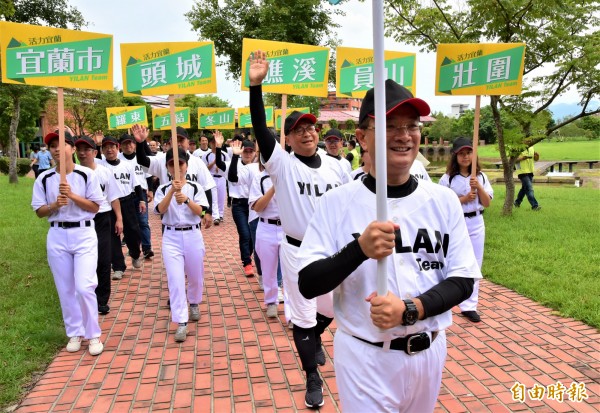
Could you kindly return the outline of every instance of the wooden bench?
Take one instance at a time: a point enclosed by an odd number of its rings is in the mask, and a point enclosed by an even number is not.
[[[573,161],[556,161],[550,168],[550,172],[554,172],[554,165],[558,164],[558,172],[562,172],[563,167],[563,163],[568,165],[568,171],[572,173],[573,171],[573,165],[575,165],[579,163],[586,163],[589,165],[589,169],[593,169],[594,164],[600,162],[599,160],[575,160]]]

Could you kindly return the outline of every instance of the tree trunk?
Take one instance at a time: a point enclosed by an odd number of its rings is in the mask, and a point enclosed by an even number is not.
[[[502,215],[508,216],[512,215],[512,211],[514,198],[514,186],[513,175],[514,157],[510,156],[507,156],[505,143],[504,142],[503,127],[501,121],[500,112],[498,107],[499,103],[499,96],[491,96],[491,102],[490,104],[498,136],[498,145],[502,163],[506,192],[505,201],[502,210]]]
[[[17,163],[18,152],[17,147],[17,130],[19,122],[20,114],[20,96],[13,96],[13,111],[10,124],[9,131],[9,183],[14,184],[18,184]]]

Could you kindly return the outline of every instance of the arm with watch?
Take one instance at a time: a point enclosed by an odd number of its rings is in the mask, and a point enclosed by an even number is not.
[[[305,298],[310,299],[327,293],[335,289],[339,285],[366,260],[370,258],[377,260],[392,254],[395,246],[395,238],[394,231],[397,225],[391,222],[383,222],[373,221],[361,235],[332,256],[315,261],[308,265],[299,272],[299,290]],[[473,289],[473,279],[461,277],[449,277],[417,297],[404,300],[390,292],[385,296],[378,296],[375,291],[365,298],[371,305],[371,319],[374,325],[385,330],[400,325],[414,325],[417,321],[444,313],[470,296]]]

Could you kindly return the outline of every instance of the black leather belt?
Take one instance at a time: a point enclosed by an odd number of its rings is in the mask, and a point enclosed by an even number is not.
[[[482,211],[475,211],[467,213],[464,213],[464,217],[469,218],[475,217],[475,216],[479,215],[483,215],[485,210],[480,210]]]
[[[280,226],[281,224],[281,220],[279,219],[265,219],[261,217],[262,218],[259,218],[261,222],[265,222],[269,224]]]
[[[248,198],[232,198],[232,205],[248,205]]]
[[[214,178],[222,178],[222,176],[220,175],[213,175]]]
[[[299,248],[301,245],[302,241],[298,240],[287,235],[286,234],[286,239],[288,243]]]
[[[135,195],[135,193],[130,193],[129,195],[119,198],[120,201],[124,201],[126,200],[133,199]]]
[[[189,231],[194,229],[198,229],[200,228],[200,224],[196,224],[196,225],[184,227],[175,227],[163,225],[163,229],[178,231]]]
[[[87,221],[73,222],[53,222],[51,223],[51,227],[57,227],[66,229],[71,228],[86,227],[90,227],[92,221],[88,220]]]
[[[431,332],[431,340],[428,334],[424,332],[394,339],[390,343],[390,349],[403,351],[410,355],[413,355],[429,348],[438,335],[437,331]],[[353,336],[355,338],[368,344],[382,348],[384,347],[384,342],[371,342],[359,337]]]

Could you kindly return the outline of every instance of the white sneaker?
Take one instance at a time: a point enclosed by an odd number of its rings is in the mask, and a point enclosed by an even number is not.
[[[190,320],[195,321],[199,321],[200,317],[199,306],[197,305],[195,306],[190,306]]]
[[[266,314],[268,318],[277,318],[278,314],[278,309],[276,304],[269,304],[267,307]]]
[[[75,337],[71,337],[65,349],[69,352],[76,352],[80,350],[82,337],[76,336]]]
[[[259,274],[258,277],[258,281],[259,287],[261,291],[264,291],[264,289],[262,275]]]
[[[112,280],[121,280],[123,276],[123,271],[115,271],[112,276]]]
[[[89,346],[88,350],[91,355],[95,356],[101,354],[103,351],[104,346],[103,345],[99,338],[93,338],[89,340]]]
[[[181,342],[185,341],[187,334],[187,326],[181,326],[180,324],[177,328],[174,339],[175,339],[175,342]]]
[[[293,327],[293,322],[290,320],[288,323],[288,328],[289,330],[293,330],[294,326]]]
[[[283,303],[284,301],[284,296],[283,291],[281,287],[279,287],[278,290],[278,299],[279,303]]]
[[[143,258],[141,257],[137,258],[139,259],[134,259],[132,260],[132,264],[134,268],[141,268],[143,262]]]

